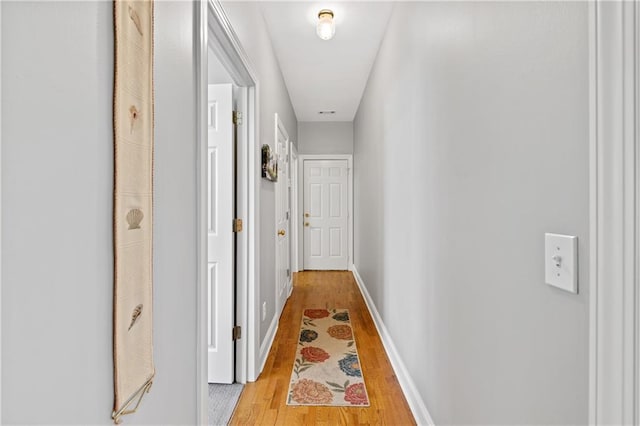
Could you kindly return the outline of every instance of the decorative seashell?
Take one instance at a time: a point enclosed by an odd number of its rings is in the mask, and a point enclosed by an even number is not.
[[[140,35],[143,35],[141,21],[139,16],[135,10],[130,5],[128,8],[129,12],[129,16],[135,25]]]
[[[129,230],[140,229],[140,224],[144,217],[144,216],[143,212],[139,209],[133,209],[128,212],[128,213],[126,217],[127,222],[129,225]]]
[[[130,330],[136,322],[137,320],[140,316],[142,312],[143,306],[144,305],[140,304],[135,307],[133,312],[132,314],[132,318],[130,326],[129,326],[128,330]]]
[[[134,126],[136,122],[139,117],[139,112],[135,105],[131,105],[129,109],[130,117],[130,133],[133,133],[134,129]]]

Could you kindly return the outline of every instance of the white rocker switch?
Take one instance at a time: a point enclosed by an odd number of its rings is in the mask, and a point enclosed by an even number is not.
[[[545,280],[547,284],[572,293],[578,293],[577,266],[577,237],[549,233],[545,233]]]

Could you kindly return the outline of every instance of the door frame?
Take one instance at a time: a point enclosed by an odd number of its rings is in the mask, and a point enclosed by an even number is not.
[[[353,204],[353,155],[349,154],[301,154],[299,157],[299,164],[298,173],[301,183],[298,196],[299,200],[298,206],[299,208],[299,214],[304,214],[304,190],[305,186],[304,177],[304,164],[306,160],[347,160],[348,174],[347,182],[348,182],[347,206],[348,210],[347,226],[348,240],[348,253],[347,270],[352,271],[354,259],[354,247]],[[299,243],[303,250],[303,254],[300,260],[300,270],[304,270],[304,235],[303,224],[304,220],[301,220],[298,228],[299,234]]]
[[[292,270],[291,279],[293,281],[293,274],[300,271],[299,264],[299,216],[299,191],[298,187],[299,173],[298,165],[299,159],[298,151],[295,145],[292,141],[290,147],[290,175],[291,213],[290,218],[291,238],[290,242],[291,272]]]
[[[640,0],[615,2],[598,0],[589,4],[590,133],[590,314],[589,423],[593,425],[608,424],[638,424],[640,420],[640,233],[640,75]]]
[[[259,373],[257,363],[259,319],[256,314],[257,301],[259,297],[259,260],[256,252],[259,242],[259,193],[256,181],[259,177],[256,172],[259,117],[258,110],[260,85],[253,67],[218,0],[195,2],[194,11],[195,75],[196,81],[195,94],[197,114],[195,124],[197,129],[196,148],[197,214],[196,221],[197,262],[196,341],[196,424],[206,425],[208,421],[207,342],[207,209],[206,201],[207,181],[207,121],[208,53],[210,47],[231,77],[235,85],[243,89],[238,104],[244,107],[243,125],[238,127],[237,173],[238,181],[236,200],[238,215],[245,222],[244,230],[237,235],[236,248],[236,324],[242,327],[242,336],[236,343],[236,381],[242,383],[256,380]]]
[[[0,130],[0,355],[2,352],[2,332],[1,334],[2,326],[2,225],[2,200],[1,191],[2,183],[1,179],[2,173],[1,174],[2,166],[2,135]],[[0,99],[2,99],[2,56],[1,51],[2,41],[1,30],[0,33]],[[0,379],[0,424],[2,420],[2,384]],[[2,114],[1,101],[0,104],[0,129],[2,129]],[[2,21],[2,3],[0,0],[0,26]],[[2,366],[1,355],[0,358],[0,377],[2,377]]]

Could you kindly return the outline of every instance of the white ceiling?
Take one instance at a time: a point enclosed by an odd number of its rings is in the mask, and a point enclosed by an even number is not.
[[[271,38],[297,117],[299,121],[352,121],[359,105],[369,74],[385,31],[392,8],[392,3],[382,2],[312,2],[262,2],[263,13]],[[336,29],[334,39],[323,41],[317,36],[315,27],[318,11],[325,8],[333,10]],[[336,110],[335,115],[320,115],[320,110]]]

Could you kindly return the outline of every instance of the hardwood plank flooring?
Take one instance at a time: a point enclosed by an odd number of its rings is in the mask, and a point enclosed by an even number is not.
[[[230,422],[231,425],[364,425],[372,424],[413,425],[415,422],[367,308],[351,272],[337,271],[305,271],[295,275],[293,292],[284,308],[274,342],[262,373],[257,381],[246,385]],[[324,407],[286,406],[286,400],[289,382],[296,351],[302,312],[305,308],[345,308],[349,309],[358,351],[370,401],[370,407]]]

